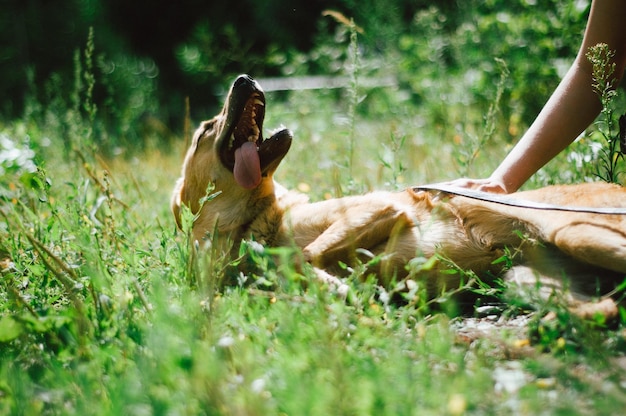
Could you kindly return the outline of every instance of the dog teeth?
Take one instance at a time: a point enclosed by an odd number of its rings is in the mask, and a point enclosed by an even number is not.
[[[228,142],[228,148],[232,150],[236,146],[240,146],[242,141],[254,142],[258,142],[261,132],[257,122],[257,115],[262,112],[265,105],[262,99],[262,95],[257,94],[253,94],[247,101],[240,117]]]
[[[254,142],[257,141],[258,137],[259,137],[260,131],[256,123],[254,123],[251,129],[251,131],[248,137],[248,141]]]

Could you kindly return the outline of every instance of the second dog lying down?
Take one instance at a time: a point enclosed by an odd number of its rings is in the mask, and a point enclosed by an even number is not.
[[[538,276],[548,285],[558,286],[567,275],[574,299],[584,300],[598,294],[599,284],[626,276],[626,216],[575,212],[545,211],[501,205],[458,196],[441,199],[430,194],[409,189],[399,193],[379,192],[309,203],[303,195],[283,191],[274,183],[273,174],[290,147],[292,137],[288,129],[279,130],[269,138],[263,139],[262,128],[265,111],[264,94],[257,82],[247,76],[241,76],[234,83],[221,113],[202,124],[196,131],[172,199],[172,208],[179,225],[182,204],[188,206],[197,217],[192,229],[194,238],[199,242],[216,231],[218,236],[236,242],[249,237],[267,246],[294,245],[302,249],[305,258],[317,268],[331,274],[340,274],[339,262],[353,264],[364,250],[381,257],[376,272],[383,284],[407,274],[406,264],[417,256],[430,257],[436,254],[460,267],[484,276],[488,272],[499,273],[501,267],[493,263],[509,248],[520,252],[514,259],[517,265],[507,272],[510,279],[535,281]],[[514,194],[519,199],[550,203],[565,206],[626,207],[626,189],[615,185],[596,183],[551,187]],[[458,285],[454,275],[442,274],[435,267],[421,273],[432,289]],[[218,195],[209,202],[200,203],[211,183]]]

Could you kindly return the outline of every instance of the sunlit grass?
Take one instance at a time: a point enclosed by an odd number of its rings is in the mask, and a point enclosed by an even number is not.
[[[190,278],[187,264],[189,247],[182,233],[176,231],[169,209],[170,192],[179,171],[184,149],[182,138],[169,150],[140,153],[129,157],[106,158],[88,153],[65,160],[54,146],[42,148],[37,156],[43,169],[24,183],[24,171],[3,177],[2,211],[6,221],[1,227],[3,261],[0,336],[0,409],[9,414],[419,414],[569,413],[580,414],[607,414],[624,403],[623,376],[619,361],[625,342],[620,327],[601,333],[580,323],[559,322],[560,328],[545,342],[546,352],[529,346],[530,328],[498,333],[470,342],[459,337],[446,314],[433,307],[392,305],[381,301],[375,281],[348,280],[355,297],[349,304],[318,284],[301,285],[312,277],[287,264],[276,268],[265,253],[258,254],[272,291],[234,287],[218,292]],[[267,129],[282,124],[295,130],[295,143],[276,176],[283,184],[309,192],[313,199],[374,188],[392,189],[418,183],[455,177],[455,141],[447,142],[428,129],[420,131],[408,111],[375,121],[357,115],[354,165],[350,179],[346,165],[347,137],[343,103],[309,93],[281,102],[268,97]],[[479,153],[476,160],[489,160],[506,149],[506,143],[492,143]],[[488,173],[491,165],[474,164],[477,175]],[[576,343],[576,348],[557,349],[561,342]]]
[[[185,137],[149,151],[120,154],[100,151],[79,132],[92,132],[93,114],[49,114],[46,122],[34,123],[30,120],[1,128],[0,137],[12,139],[5,147],[17,157],[0,159],[5,172],[0,178],[0,374],[0,414],[146,415],[159,414],[359,414],[369,415],[554,414],[610,414],[626,404],[623,356],[626,346],[623,326],[626,316],[608,328],[601,322],[581,322],[557,302],[536,305],[539,313],[524,320],[514,318],[531,312],[513,300],[488,317],[476,316],[482,330],[473,332],[463,319],[473,315],[471,302],[462,310],[447,292],[428,304],[417,286],[402,302],[394,303],[372,277],[357,269],[346,281],[351,293],[346,301],[315,280],[309,270],[291,263],[292,248],[262,249],[253,245],[245,246],[261,270],[247,277],[249,285],[217,289],[215,283],[230,260],[220,252],[200,262],[203,268],[190,268],[191,246],[184,233],[177,231],[168,205],[185,149]],[[399,189],[410,185],[452,179],[461,174],[487,176],[513,144],[505,139],[512,130],[524,128],[493,113],[487,120],[480,109],[441,102],[417,106],[401,90],[321,91],[267,93],[266,132],[283,124],[294,131],[293,147],[276,173],[278,182],[318,199],[378,189]],[[588,180],[590,172],[571,162],[595,160],[585,137],[538,174],[527,186]],[[558,318],[550,322],[540,319],[549,311]],[[484,287],[477,297],[498,292]],[[65,130],[59,127],[69,120],[76,124]],[[349,98],[361,97],[355,108]]]

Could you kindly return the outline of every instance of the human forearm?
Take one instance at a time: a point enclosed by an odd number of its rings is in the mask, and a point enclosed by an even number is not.
[[[492,174],[491,179],[498,182],[502,183],[506,192],[512,192],[516,190],[538,170],[542,167],[566,147],[590,125],[601,110],[601,105],[598,97],[592,88],[591,72],[585,66],[578,63],[571,68],[545,106],[533,124],[515,147]]]
[[[601,110],[600,100],[593,88],[592,67],[586,56],[590,48],[602,42],[615,52],[614,62],[615,66],[614,77],[616,86],[622,76],[626,62],[626,32],[623,27],[623,23],[626,18],[626,0],[595,0],[592,4],[588,23],[582,43],[574,63],[537,118],[525,135],[492,175],[490,180],[502,185],[506,192],[511,192],[516,190],[537,171],[578,137],[593,121]]]
[[[626,66],[626,31],[623,26],[626,19],[626,0],[593,0],[588,23],[582,43],[574,63],[535,121],[519,142],[488,179],[459,179],[453,183],[458,186],[474,188],[491,192],[514,192],[537,171],[578,137],[593,121],[601,110],[600,100],[593,89],[592,66],[586,57],[589,48],[600,43],[606,43],[609,49],[615,52],[614,61],[614,85],[618,84]]]

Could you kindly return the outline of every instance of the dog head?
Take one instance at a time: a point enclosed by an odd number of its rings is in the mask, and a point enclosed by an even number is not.
[[[265,113],[265,96],[259,84],[248,75],[241,75],[233,83],[221,112],[211,120],[204,121],[195,132],[183,164],[182,177],[178,180],[172,200],[172,210],[180,227],[180,208],[184,203],[198,217],[193,227],[194,238],[198,238],[215,227],[220,231],[230,232],[250,222],[256,211],[254,207],[260,205],[263,200],[274,197],[273,173],[290,148],[292,135],[288,129],[281,129],[267,139],[263,138],[263,124]],[[213,200],[203,205],[200,201],[206,194],[209,184],[213,184],[214,192],[218,194]]]

